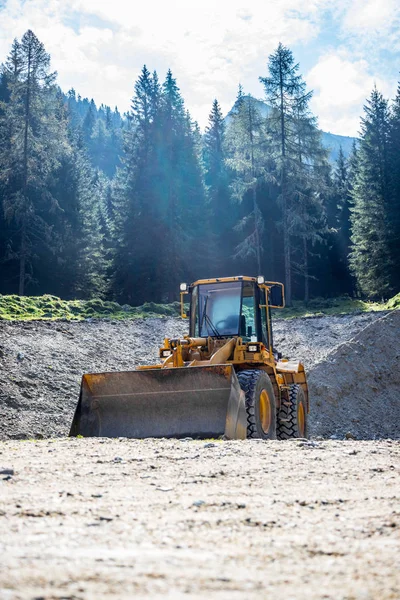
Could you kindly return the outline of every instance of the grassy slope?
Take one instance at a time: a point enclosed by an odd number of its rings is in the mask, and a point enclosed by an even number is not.
[[[347,314],[355,312],[364,312],[400,309],[400,294],[398,294],[386,302],[366,302],[346,296],[328,299],[318,298],[310,300],[307,306],[302,302],[294,301],[292,307],[274,311],[275,317],[288,318],[324,315],[332,315]]]
[[[175,317],[180,315],[180,303],[164,304],[146,303],[140,307],[122,306],[115,302],[105,301],[97,299],[87,301],[81,300],[64,301],[54,296],[48,295],[34,297],[4,296],[0,295],[0,320],[55,320],[59,319],[74,320],[82,320],[90,318],[104,318],[117,320],[164,316]],[[274,311],[276,318],[290,318],[308,316],[341,314],[396,309],[400,309],[400,293],[386,303],[369,303],[347,297],[328,299],[312,299],[306,307],[303,302],[294,302],[293,307]]]
[[[105,301],[95,299],[86,301],[80,300],[64,301],[57,297],[49,295],[34,297],[20,297],[16,295],[4,296],[0,295],[0,320],[51,320],[64,319],[77,321],[92,318],[106,318],[116,320],[166,316],[180,316],[180,302],[164,305],[149,302],[140,307],[122,306],[115,302]]]

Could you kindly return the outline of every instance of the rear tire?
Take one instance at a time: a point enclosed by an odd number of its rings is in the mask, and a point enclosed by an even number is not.
[[[278,439],[304,438],[308,438],[307,406],[304,391],[301,385],[294,384],[289,387],[288,399],[282,399],[281,408],[278,415],[277,424],[277,431]]]
[[[276,406],[274,390],[269,376],[263,370],[245,370],[237,372],[237,376],[241,387],[245,394],[245,401],[247,417],[247,438],[266,439],[276,439]]]

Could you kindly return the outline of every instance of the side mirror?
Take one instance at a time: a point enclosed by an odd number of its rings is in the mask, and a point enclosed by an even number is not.
[[[285,305],[283,284],[277,283],[273,283],[269,289],[269,299],[268,303],[271,308],[284,308]]]

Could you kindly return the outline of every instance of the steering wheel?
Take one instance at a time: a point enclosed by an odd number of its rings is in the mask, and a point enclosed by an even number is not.
[[[219,321],[215,324],[215,326],[218,330],[219,327],[225,327],[221,324],[225,324],[229,321],[227,319],[223,319]]]

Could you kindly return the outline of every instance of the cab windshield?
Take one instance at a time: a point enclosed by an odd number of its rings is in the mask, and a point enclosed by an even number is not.
[[[200,284],[197,291],[198,297],[198,310],[195,329],[196,335],[203,337],[208,337],[237,336],[239,333],[239,328],[241,308],[242,282],[236,282]]]

